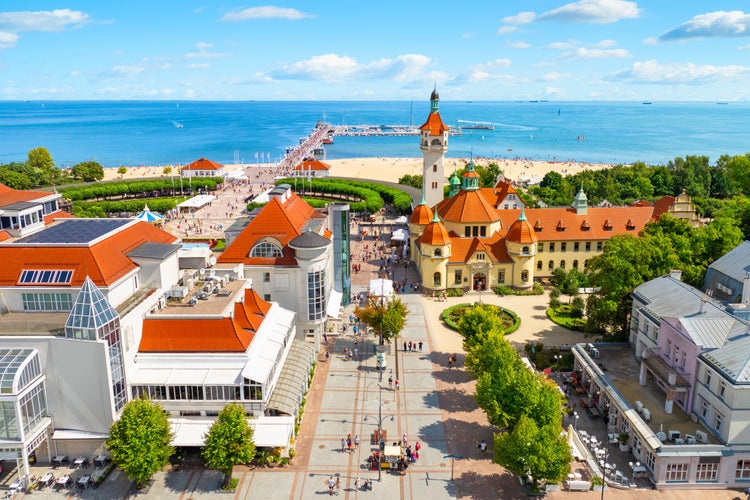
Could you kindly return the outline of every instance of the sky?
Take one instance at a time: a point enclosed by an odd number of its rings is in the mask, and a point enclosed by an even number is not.
[[[729,0],[575,0],[473,0],[286,1],[277,3],[206,0],[53,1],[5,0],[0,5],[0,100],[306,100],[369,101],[425,99],[436,85],[443,100],[748,101],[750,94],[750,2]]]

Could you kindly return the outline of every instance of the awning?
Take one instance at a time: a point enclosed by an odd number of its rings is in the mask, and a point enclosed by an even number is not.
[[[392,298],[393,292],[393,284],[392,280],[382,279],[375,279],[370,281],[369,290],[369,295],[372,297],[384,297],[388,299]]]
[[[268,401],[267,408],[287,415],[296,416],[301,402],[307,389],[310,369],[314,361],[314,349],[313,344],[298,339],[293,341],[292,345],[277,382]]]
[[[391,238],[391,241],[408,241],[408,231],[404,229],[396,229],[396,230],[392,232]]]
[[[52,439],[55,440],[71,440],[94,439],[108,439],[110,435],[106,434],[89,432],[75,430],[58,429],[53,432]]]
[[[332,288],[330,294],[328,301],[326,312],[327,316],[333,318],[339,318],[341,305],[342,301],[342,293]]]
[[[248,420],[249,425],[254,429],[253,440],[257,447],[288,447],[294,427],[294,417],[271,417],[263,416],[257,419]],[[213,419],[198,418],[194,419],[182,418],[170,418],[170,422],[173,435],[172,445],[178,447],[200,447],[205,445],[204,437],[213,423]]]

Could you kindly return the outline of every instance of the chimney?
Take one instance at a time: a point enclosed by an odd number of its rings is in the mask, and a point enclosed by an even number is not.
[[[682,271],[678,269],[673,269],[672,271],[671,269],[669,273],[670,277],[671,277],[676,280],[681,281],[681,279]]]
[[[742,300],[741,300],[743,304],[747,304],[750,303],[750,276],[746,276],[743,281],[742,296]]]
[[[706,299],[701,299],[700,314],[701,312],[701,314],[705,312],[705,308],[707,301]]]

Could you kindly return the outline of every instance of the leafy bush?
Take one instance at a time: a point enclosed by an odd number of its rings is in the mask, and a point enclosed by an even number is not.
[[[237,478],[232,477],[229,481],[227,485],[222,485],[222,490],[227,491],[233,491],[237,489],[239,481],[238,478]]]
[[[573,314],[571,306],[563,304],[556,308],[551,307],[547,309],[546,314],[550,320],[559,325],[574,331],[578,331],[582,332],[585,331],[586,320],[580,317],[577,317]]]
[[[73,201],[80,201],[92,199],[106,199],[114,197],[126,198],[138,195],[161,196],[178,190],[180,186],[174,186],[172,179],[156,179],[154,180],[133,180],[99,183],[83,186],[61,188],[57,189],[64,197]],[[214,177],[208,178],[193,178],[190,184],[193,190],[201,189],[214,190],[224,179]],[[183,182],[183,190],[189,190],[188,186]]]
[[[363,201],[350,203],[351,211],[375,213],[380,210],[385,201],[391,203],[397,212],[404,214],[411,212],[412,199],[408,194],[396,188],[372,182],[345,180],[333,178],[318,178],[304,184],[309,187],[311,192],[337,194],[347,197],[356,198]],[[294,187],[294,178],[276,180],[276,184],[288,184]]]
[[[487,309],[497,315],[502,324],[503,333],[507,335],[516,331],[520,326],[520,317],[512,311],[492,304],[476,304],[462,303],[447,308],[442,312],[440,317],[448,327],[459,332],[459,322],[466,311],[476,307],[482,307]]]
[[[535,295],[541,295],[545,292],[541,284],[535,281],[531,289],[526,289],[522,290],[518,289],[514,289],[507,286],[499,285],[493,288],[493,292],[497,294],[502,296],[507,295],[528,296]]]
[[[461,297],[465,295],[465,293],[463,289],[459,288],[450,288],[445,292],[447,297]]]

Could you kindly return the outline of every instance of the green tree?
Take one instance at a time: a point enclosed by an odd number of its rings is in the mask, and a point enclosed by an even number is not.
[[[172,167],[170,166],[165,166],[163,169],[163,175],[170,175],[172,171]]]
[[[77,164],[71,168],[73,177],[83,180],[85,182],[91,182],[103,179],[104,175],[104,169],[98,162],[92,161],[88,161]]]
[[[34,184],[38,186],[50,185],[55,175],[55,164],[51,155],[47,149],[43,147],[38,147],[29,151],[27,155],[27,166],[34,175],[30,178],[37,183]]]
[[[34,185],[28,175],[18,171],[3,167],[4,168],[0,168],[0,183],[5,185],[14,189],[23,190],[29,189]]]
[[[383,300],[373,296],[368,301],[365,307],[356,307],[354,313],[362,322],[372,327],[375,333],[380,336],[380,346],[386,342],[390,343],[392,339],[398,337],[405,324],[405,319],[408,313],[408,309],[399,298],[395,297],[389,300]]]
[[[406,185],[421,189],[422,187],[422,175],[417,175],[406,174],[398,179],[398,184]]]
[[[219,470],[224,473],[223,489],[227,489],[231,483],[233,466],[251,462],[255,456],[256,448],[253,439],[253,432],[247,421],[245,408],[240,403],[233,403],[224,407],[218,415],[217,420],[213,423],[204,437],[205,444],[202,450],[202,455],[208,467]]]
[[[162,469],[167,463],[174,450],[170,444],[172,435],[166,413],[161,406],[147,399],[135,399],[127,404],[123,410],[120,419],[113,423],[110,429],[110,436],[107,440],[106,447],[110,452],[113,463],[121,469],[131,480],[136,481],[136,488],[142,488],[152,475]]]
[[[521,477],[531,476],[535,486],[541,480],[553,482],[560,482],[570,471],[570,464],[571,458],[569,446],[566,441],[564,435],[560,435],[561,427],[559,423],[552,423],[540,426],[533,418],[525,415],[520,418],[517,426],[510,432],[496,434],[494,438],[494,461]]]
[[[476,338],[481,334],[494,330],[502,332],[502,322],[491,308],[486,305],[479,304],[465,309],[458,322],[458,332],[462,335],[465,348],[473,344]]]
[[[750,194],[750,153],[746,153],[745,155],[739,155],[732,157],[724,156],[720,157],[718,163],[726,164],[730,177],[735,186],[744,194]]]
[[[121,165],[122,166],[118,167],[117,172],[120,176],[121,178],[127,173],[127,169],[126,167]]]
[[[479,181],[480,187],[494,187],[496,182],[497,177],[501,172],[499,166],[495,163],[490,163],[486,166],[476,165],[475,169],[480,177]]]

